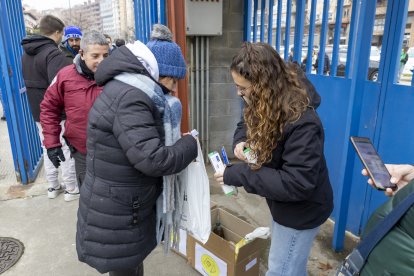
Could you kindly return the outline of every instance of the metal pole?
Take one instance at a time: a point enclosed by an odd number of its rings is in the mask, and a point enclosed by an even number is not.
[[[273,25],[273,12],[274,0],[269,0],[269,4],[268,25],[268,44],[270,44],[272,45]]]
[[[329,19],[329,7],[330,1],[328,0],[324,0],[323,15],[322,20],[321,31],[319,49],[318,59],[318,63],[317,74],[324,75],[324,70],[325,50],[326,38]]]
[[[343,10],[343,4],[344,0],[338,0],[337,3],[336,21],[335,25],[334,38],[333,48],[331,61],[330,70],[330,75],[332,76],[336,76],[337,71],[338,55],[340,39],[341,31],[342,16]]]
[[[206,142],[204,148],[205,148],[207,153],[209,152],[209,91],[210,93],[209,88],[209,37],[206,37],[206,133],[205,138],[206,136]]]
[[[284,53],[284,60],[287,61],[288,59],[290,49],[290,33],[291,23],[292,5],[292,0],[287,0],[286,15],[285,35],[285,39],[284,48],[285,46]]]
[[[257,18],[258,4],[258,0],[254,0],[253,15],[253,40],[251,41],[256,42],[257,38]]]
[[[252,4],[251,0],[244,0],[245,5],[244,22],[244,41],[251,41],[251,35],[252,11]]]
[[[200,70],[201,84],[201,97],[200,95],[201,101],[200,100],[201,104],[201,128],[201,137],[203,142],[205,141],[204,124],[204,107],[205,103],[204,96],[204,73],[205,75],[204,66],[204,45],[205,37],[201,37],[201,52],[200,50],[201,56],[200,55],[201,63]]]
[[[199,41],[200,37],[196,37],[196,64],[195,68],[196,72],[196,80],[195,78],[196,84],[196,91],[195,95],[196,99],[196,128],[199,129],[200,129],[200,118],[199,110],[200,102],[199,95],[200,87],[199,68],[199,48],[200,50]]]
[[[70,16],[69,17],[71,21],[72,19],[71,8],[71,4],[70,0],[68,0],[69,4],[69,10]]]
[[[264,42],[265,28],[265,16],[266,0],[262,0],[261,3],[261,16],[260,20],[261,24],[260,29],[260,42]]]
[[[277,15],[277,19],[276,36],[276,49],[279,54],[280,54],[280,50],[281,36],[281,25],[282,7],[282,0],[278,0]]]
[[[297,61],[301,64],[302,56],[302,45],[304,32],[305,18],[305,1],[296,0],[296,14],[295,27],[294,48],[294,56],[293,60]]]
[[[311,7],[310,17],[309,36],[308,45],[307,58],[306,69],[306,73],[311,73],[312,69],[312,60],[314,44],[315,21],[316,13],[316,0],[312,0]]]
[[[190,105],[191,125],[191,129],[194,129],[195,127],[194,123],[195,121],[195,114],[194,110],[195,106],[194,104],[195,100],[194,81],[194,43],[193,38],[191,38],[190,51],[190,80],[191,84],[190,93]]]

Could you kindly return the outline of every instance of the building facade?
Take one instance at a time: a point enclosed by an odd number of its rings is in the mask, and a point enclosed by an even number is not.
[[[100,13],[102,20],[102,31],[106,34],[111,35],[112,39],[117,38],[121,36],[120,19],[120,8],[119,1],[117,0],[101,0],[100,3]]]

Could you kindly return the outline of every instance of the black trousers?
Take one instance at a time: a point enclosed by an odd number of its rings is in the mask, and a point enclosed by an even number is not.
[[[143,276],[144,274],[143,262],[135,268],[128,269],[115,271],[111,271],[109,272],[109,276]]]
[[[80,188],[84,180],[86,172],[86,155],[83,154],[76,150],[70,154],[74,158],[75,162],[75,168],[76,176],[79,188]]]

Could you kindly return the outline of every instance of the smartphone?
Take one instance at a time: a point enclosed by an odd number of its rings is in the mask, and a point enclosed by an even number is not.
[[[391,176],[388,171],[384,163],[378,154],[369,138],[363,137],[357,137],[351,136],[350,139],[357,153],[368,173],[370,177],[373,181],[376,188],[380,190],[385,190],[386,188],[390,188],[393,190],[397,190],[397,185],[390,182]]]

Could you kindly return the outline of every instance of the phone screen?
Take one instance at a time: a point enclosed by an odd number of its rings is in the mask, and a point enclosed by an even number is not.
[[[351,140],[361,160],[368,171],[376,187],[380,189],[390,188],[395,189],[397,185],[390,183],[391,176],[389,173],[382,160],[376,151],[370,140],[368,138],[358,137],[351,137]]]

